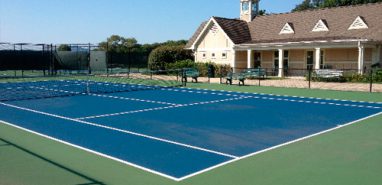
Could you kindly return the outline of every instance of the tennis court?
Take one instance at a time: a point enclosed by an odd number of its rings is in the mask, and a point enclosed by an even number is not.
[[[377,103],[270,95],[266,94],[244,93],[143,85],[134,85],[81,80],[55,80],[51,81],[8,83],[0,84],[1,93],[0,104],[1,120],[12,126],[124,163],[177,181],[182,180],[223,165],[278,147],[342,127],[382,113],[382,103]]]

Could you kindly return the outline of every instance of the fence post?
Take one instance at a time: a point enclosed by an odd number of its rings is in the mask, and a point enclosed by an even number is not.
[[[310,67],[308,71],[310,72],[308,72],[308,76],[309,86],[308,84],[310,90],[311,88],[311,80],[312,74],[312,70]]]
[[[181,70],[181,74],[182,84],[185,88],[187,85],[187,78],[185,74],[184,68],[182,68]]]
[[[371,69],[370,72],[370,93],[374,92],[373,91],[373,69]]]
[[[222,72],[222,66],[219,66],[219,72],[220,84],[222,84],[222,75],[223,77]]]
[[[261,84],[261,78],[259,76],[258,81],[258,85],[260,88]]]

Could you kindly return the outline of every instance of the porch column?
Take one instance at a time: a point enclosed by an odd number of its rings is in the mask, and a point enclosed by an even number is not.
[[[249,69],[254,68],[254,57],[253,53],[255,53],[250,49],[248,49],[247,52],[247,68]]]
[[[363,74],[364,60],[364,50],[365,50],[363,45],[361,44],[359,44],[358,49],[359,50],[358,57],[358,70],[359,74]]]
[[[236,73],[236,52],[235,49],[232,53],[233,57],[232,55],[231,67],[233,71],[232,72]]]
[[[284,77],[284,71],[283,69],[284,65],[283,67],[284,54],[284,50],[282,49],[277,50],[279,51],[279,70],[278,77]]]
[[[320,69],[321,59],[321,48],[315,48],[315,68],[313,69],[317,70]]]

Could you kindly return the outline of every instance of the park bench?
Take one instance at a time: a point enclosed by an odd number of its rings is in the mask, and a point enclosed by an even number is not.
[[[319,69],[314,72],[314,77],[318,78],[319,79],[335,79],[339,80],[343,78],[343,74],[344,72],[340,70],[326,69]]]
[[[190,78],[188,77],[192,78],[192,82],[196,81],[195,82],[197,83],[198,82],[198,78],[200,75],[199,71],[197,69],[193,68],[186,68],[184,69],[183,70],[183,78],[185,82],[187,82],[187,78]]]
[[[266,74],[266,70],[261,68],[257,68],[259,69],[246,69],[242,71],[239,73],[231,73],[233,72],[228,73],[227,77],[226,78],[226,84],[228,84],[232,85],[232,81],[234,80],[238,80],[239,82],[239,86],[241,85],[245,85],[245,79],[250,78],[265,78]]]

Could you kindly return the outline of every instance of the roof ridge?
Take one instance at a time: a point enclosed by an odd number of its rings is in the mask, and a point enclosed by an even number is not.
[[[309,9],[301,11],[292,12],[278,13],[274,13],[263,15],[256,16],[259,17],[263,17],[279,15],[285,15],[296,14],[310,12],[320,11],[327,10],[339,9],[348,8],[352,8],[364,6],[372,6],[380,4],[382,4],[382,2],[376,2],[372,3],[360,4],[344,6],[331,7],[321,8],[313,9]]]
[[[244,21],[237,18],[225,18],[226,17],[212,16],[212,18],[225,19],[225,20],[233,20],[233,21]],[[244,22],[245,22],[245,21]]]

